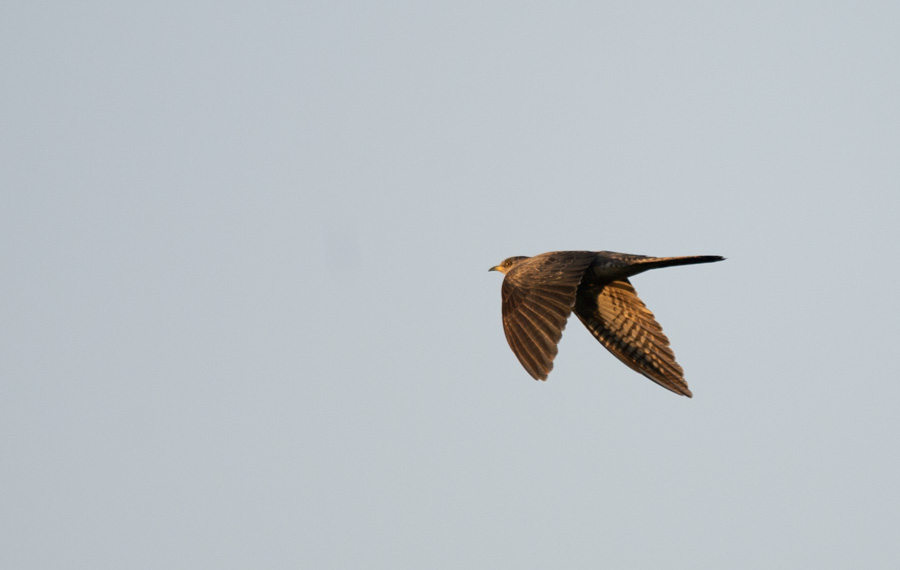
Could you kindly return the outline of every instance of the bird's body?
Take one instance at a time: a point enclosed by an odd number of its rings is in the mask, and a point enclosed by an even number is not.
[[[595,338],[626,365],[673,392],[690,397],[691,393],[683,376],[683,370],[676,362],[668,340],[653,315],[638,297],[628,278],[647,270],[665,267],[713,262],[725,259],[719,256],[651,257],[610,252],[561,251],[541,254],[533,257],[511,257],[492,269],[505,274],[502,289],[502,308],[504,329],[508,343],[524,368],[536,379],[546,380],[557,352],[557,346],[570,313],[574,312]]]

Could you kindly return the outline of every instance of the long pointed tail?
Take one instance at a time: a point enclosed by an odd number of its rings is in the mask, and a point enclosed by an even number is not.
[[[717,262],[726,259],[722,256],[710,255],[704,255],[702,256],[691,256],[669,257],[658,258],[652,257],[633,261],[633,266],[641,272],[652,269],[667,267]]]
[[[707,255],[703,256],[656,257],[626,254],[605,251],[596,253],[596,257],[590,268],[592,276],[586,282],[603,282],[630,277],[652,269],[676,266],[716,262],[724,259],[724,257]]]

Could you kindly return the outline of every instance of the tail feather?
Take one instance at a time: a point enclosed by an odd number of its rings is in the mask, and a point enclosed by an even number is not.
[[[704,255],[702,256],[663,257],[661,258],[651,257],[631,262],[636,266],[640,267],[642,271],[659,268],[677,266],[698,264],[716,262],[726,259],[722,256],[710,255]]]
[[[654,257],[624,254],[613,252],[598,252],[596,257],[590,268],[590,275],[585,277],[587,282],[608,282],[619,279],[627,278],[652,269],[723,261],[725,257],[712,255],[668,257]]]

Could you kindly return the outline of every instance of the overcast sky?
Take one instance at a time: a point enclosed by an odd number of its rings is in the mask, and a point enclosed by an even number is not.
[[[895,364],[900,338],[900,5],[892,2],[385,2],[3,2],[0,20],[0,567],[14,569],[368,569],[550,568],[689,569],[896,568],[900,555],[900,375]],[[506,344],[500,317],[500,275],[486,270],[507,257],[564,249],[608,250],[649,255],[723,254],[725,263],[650,271],[632,281],[671,339],[695,398],[677,397],[619,363],[573,318],[548,382],[533,382]]]

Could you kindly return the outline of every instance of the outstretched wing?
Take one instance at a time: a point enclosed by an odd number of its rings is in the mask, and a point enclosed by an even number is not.
[[[620,360],[631,368],[671,391],[690,397],[692,395],[684,378],[682,369],[677,363],[668,339],[652,313],[638,297],[633,287],[626,278],[602,284],[585,286],[579,295],[575,308],[576,315],[597,339]]]
[[[595,253],[574,251],[542,254],[523,261],[507,273],[502,286],[502,309],[504,329],[508,343],[523,367],[535,379],[546,380],[558,351],[557,347],[567,320],[575,305],[578,288],[584,274],[594,257]]]

